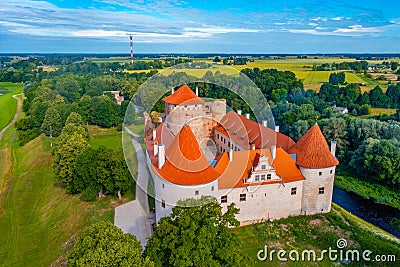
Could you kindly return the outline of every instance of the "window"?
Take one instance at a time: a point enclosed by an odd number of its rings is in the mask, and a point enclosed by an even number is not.
[[[333,170],[330,170],[330,174],[334,173],[333,172]]]
[[[322,172],[319,172],[319,176],[322,176]]]
[[[267,174],[267,180],[271,180],[272,177],[271,174]]]
[[[214,191],[214,186],[212,186],[211,189],[211,191]]]
[[[324,187],[319,187],[319,194],[324,194]]]
[[[226,139],[224,137],[224,144],[226,144]]]
[[[297,187],[293,187],[292,189],[291,187],[291,195],[296,195],[297,191]]]
[[[162,185],[162,188],[165,188],[164,182]]]
[[[265,174],[264,174],[262,175],[261,176],[261,181],[265,181]]]
[[[199,191],[197,190],[195,190],[195,194],[196,196],[199,195]]]
[[[260,176],[258,175],[255,176],[255,181],[259,181],[260,180]]]
[[[240,194],[240,200],[241,202],[246,201],[246,194]]]
[[[228,141],[228,147],[230,147],[230,141]]]
[[[217,134],[217,139],[219,139],[219,134]]]
[[[162,200],[162,204],[161,202],[162,205],[162,208],[165,208],[165,200]]]
[[[221,196],[221,203],[227,203],[227,196]]]
[[[262,170],[265,170],[266,169],[266,165],[262,165]]]

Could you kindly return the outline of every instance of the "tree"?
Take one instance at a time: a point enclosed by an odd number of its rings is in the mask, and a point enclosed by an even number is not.
[[[62,145],[58,146],[54,154],[54,168],[56,175],[58,181],[66,185],[67,192],[72,193],[76,193],[73,184],[75,165],[76,159],[80,153],[81,153],[87,148],[88,144],[87,140],[80,134],[74,132]]]
[[[309,123],[305,120],[299,120],[291,125],[289,129],[289,133],[290,137],[297,141],[307,132],[310,127]]]
[[[114,150],[111,160],[111,168],[113,180],[113,184],[114,192],[116,192],[119,198],[121,198],[122,192],[130,190],[129,189],[133,183],[134,182],[132,177],[126,164],[126,163],[122,149],[122,148],[119,149],[115,151]]]
[[[398,66],[398,62],[392,61],[391,63],[390,61],[391,70],[393,71],[397,70]]]
[[[397,142],[389,140],[383,140],[368,138],[352,153],[352,157],[350,163],[351,166],[359,176],[390,185],[398,186],[400,182],[400,172],[398,171],[400,168],[400,149]]]
[[[370,114],[370,106],[368,104],[364,104],[360,106],[358,114],[361,115],[366,115]]]
[[[82,125],[83,123],[82,116],[80,114],[75,112],[71,112],[67,119],[66,118],[66,123],[65,123],[66,125],[71,123],[75,125]]]
[[[345,74],[344,72],[341,72],[337,73],[331,73],[329,77],[329,83],[337,85],[338,84],[344,84],[345,82]]]
[[[46,110],[46,111],[43,122],[41,126],[41,131],[45,133],[48,137],[52,132],[52,135],[56,137],[60,135],[62,127],[61,120],[61,118],[57,110],[52,106]]]
[[[377,86],[369,92],[369,97],[371,106],[373,107],[377,107],[386,108],[390,106],[390,101],[388,97],[383,93],[382,89],[378,86]]]
[[[212,197],[203,196],[200,200],[189,199],[179,202],[177,206],[173,208],[171,215],[160,219],[159,223],[147,244],[144,254],[149,257],[154,261],[156,266],[244,266],[248,265],[247,259],[243,256],[239,238],[235,234],[228,226],[238,226],[239,224],[235,216],[239,211],[233,204],[229,205],[227,210],[223,215],[221,205]]]
[[[345,119],[341,118],[333,117],[335,118],[331,118],[323,120],[319,123],[321,125],[321,129],[325,138],[329,141],[328,142],[332,141],[332,140],[337,142],[338,154],[338,155],[342,156],[347,150],[348,144],[348,140],[347,123]]]
[[[149,258],[143,258],[141,254],[142,248],[139,242],[134,235],[127,233],[121,232],[123,231],[109,222],[101,222],[85,229],[76,240],[74,248],[67,255],[68,266],[150,266],[154,266],[154,265]]]
[[[354,149],[358,147],[362,142],[368,138],[374,138],[378,139],[381,138],[382,133],[385,123],[377,120],[371,119],[356,119],[350,121],[348,128],[348,132],[349,140],[351,145]]]
[[[217,63],[221,61],[221,59],[217,56],[216,56],[213,61],[213,62]]]

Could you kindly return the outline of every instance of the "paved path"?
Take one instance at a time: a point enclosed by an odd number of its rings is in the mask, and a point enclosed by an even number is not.
[[[19,116],[21,111],[22,103],[21,99],[16,96],[22,94],[16,94],[18,95],[13,95],[12,97],[17,100],[17,107],[16,112],[11,122],[5,127],[0,131],[0,140],[1,140],[4,134],[17,120]]]
[[[147,167],[146,164],[146,158],[141,146],[138,141],[139,136],[126,128],[124,130],[133,137],[132,142],[135,147],[138,165],[138,176],[136,182],[136,199],[123,205],[116,207],[115,210],[114,224],[120,228],[125,232],[134,234],[141,243],[143,247],[147,244],[147,239],[151,234],[151,228],[150,221],[148,218],[149,213],[148,198],[147,193],[143,190],[147,190],[148,180],[149,180]]]

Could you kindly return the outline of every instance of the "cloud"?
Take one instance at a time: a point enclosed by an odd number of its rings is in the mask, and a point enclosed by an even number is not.
[[[331,19],[334,21],[340,21],[344,19],[344,17],[335,17]]]
[[[337,28],[333,30],[327,31],[327,28],[321,27],[317,27],[313,29],[287,29],[286,31],[293,33],[303,34],[320,35],[346,36],[352,37],[371,36],[375,36],[382,31],[382,30],[377,27],[364,27],[361,25],[352,25],[345,28]]]

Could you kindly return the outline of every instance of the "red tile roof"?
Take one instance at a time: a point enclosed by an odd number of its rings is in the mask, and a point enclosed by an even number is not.
[[[163,144],[165,147],[166,150],[174,138],[173,134],[172,134],[164,123],[161,123],[156,129],[156,138],[159,144]],[[146,146],[147,151],[152,162],[157,162],[158,159],[157,156],[154,156],[154,143],[152,131],[151,130],[149,135],[144,139]]]
[[[174,104],[176,105],[183,104],[190,105],[197,104],[201,104],[205,102],[200,98],[185,84],[184,84],[170,96],[164,98],[163,101],[170,104]]]
[[[249,183],[244,184],[244,179],[248,177],[254,162],[258,160],[257,158],[262,154],[267,156],[275,169],[276,174],[282,178],[281,180],[270,180],[258,183],[251,183],[254,184],[265,184],[284,183],[303,180],[305,179],[302,175],[293,158],[289,155],[281,148],[277,148],[276,153],[276,158],[272,161],[271,153],[269,149],[262,149],[238,151],[233,152],[233,159],[231,163],[229,160],[229,156],[228,152],[224,153],[216,165],[216,169],[221,175],[218,181],[218,188],[223,189],[249,186]]]
[[[205,157],[192,131],[188,125],[184,125],[178,134],[166,150],[166,155],[167,159],[161,170],[157,170],[157,165],[153,163],[153,169],[163,178],[171,183],[183,185],[195,185],[208,183],[218,178],[219,174],[215,169],[213,169]]]
[[[219,124],[214,127],[215,130],[225,135],[236,143],[241,146],[245,149],[251,149],[250,143],[255,145],[257,149],[269,148],[274,145],[277,147],[281,147],[287,152],[295,143],[291,138],[281,133],[276,133],[275,130],[265,127],[232,111],[230,111],[222,118]]]
[[[296,163],[300,166],[308,168],[324,168],[331,167],[335,166],[339,164],[338,160],[332,155],[328,147],[328,145],[318,125],[313,125],[304,135],[289,151],[292,154],[296,154]]]

